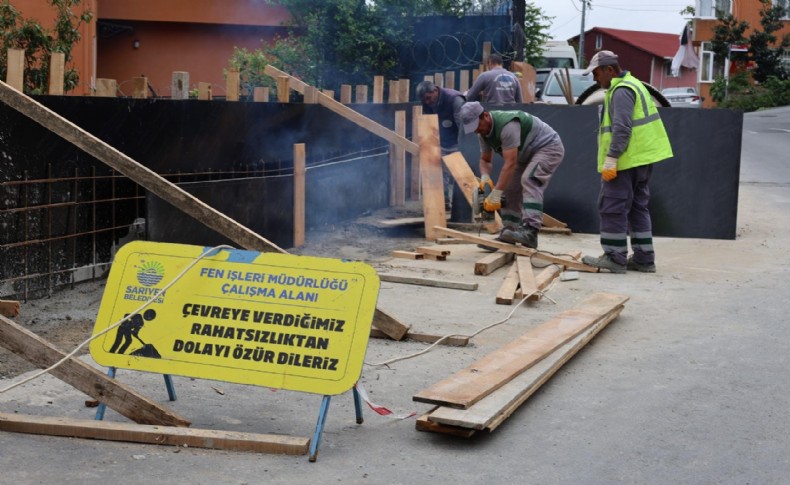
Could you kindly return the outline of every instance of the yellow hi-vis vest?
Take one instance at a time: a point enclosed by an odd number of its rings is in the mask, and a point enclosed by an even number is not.
[[[628,88],[634,91],[636,95],[636,101],[634,106],[631,137],[627,147],[618,160],[618,170],[624,170],[661,161],[674,156],[663,124],[650,94],[640,81],[627,72],[624,77],[619,77],[612,79],[611,86],[605,96],[601,124],[599,132],[598,171],[601,172],[612,140],[612,133],[611,100],[614,90],[620,88]]]

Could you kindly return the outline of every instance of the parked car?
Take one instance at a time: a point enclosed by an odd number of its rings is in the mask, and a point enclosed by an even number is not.
[[[562,68],[553,68],[551,69],[538,69],[536,72],[536,102],[543,102],[549,104],[568,104],[567,100],[563,92],[562,85],[564,82],[566,69]],[[591,86],[595,84],[592,75],[583,76],[584,69],[567,69],[568,73],[570,77],[571,91],[574,101]]]
[[[694,87],[673,87],[663,89],[661,93],[669,102],[672,107],[680,107],[699,108],[701,104],[701,99]]]

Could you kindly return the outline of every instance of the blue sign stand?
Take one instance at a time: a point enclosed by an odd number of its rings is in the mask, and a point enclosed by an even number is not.
[[[329,395],[325,395],[321,404],[315,433],[310,445],[309,454],[309,462],[315,462],[317,458],[318,448],[321,438],[331,398]],[[361,398],[355,385],[352,389],[354,401],[357,424],[362,424],[364,420],[362,414]]]
[[[164,379],[168,395],[170,401],[176,401],[177,398],[174,385],[172,380],[172,376],[168,374],[163,374]],[[103,420],[106,408],[105,402],[100,402],[95,416],[95,420]],[[111,378],[115,378],[117,370],[115,367],[109,367],[107,375]]]

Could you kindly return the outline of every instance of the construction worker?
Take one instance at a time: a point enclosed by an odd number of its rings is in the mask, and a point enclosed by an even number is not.
[[[584,256],[583,263],[615,273],[625,273],[627,269],[651,273],[656,271],[651,219],[648,207],[650,196],[648,185],[652,172],[653,164],[674,156],[663,124],[651,96],[642,83],[628,72],[621,69],[617,55],[611,51],[600,51],[592,59],[584,74],[593,73],[594,79],[606,91],[599,132],[598,167],[602,179],[598,205],[601,222],[601,243],[604,254],[598,257]],[[629,228],[633,256],[628,258],[628,240]]]
[[[543,195],[554,172],[563,160],[565,149],[559,136],[554,129],[538,118],[522,111],[486,111],[479,102],[468,102],[460,109],[465,134],[478,133],[481,152],[480,158],[481,188],[487,185],[493,189],[483,202],[483,209],[488,212],[500,211],[504,227],[496,239],[511,244],[519,243],[530,248],[537,248],[539,231],[542,225],[543,213]],[[495,184],[491,178],[493,166],[492,160],[494,151],[502,156],[504,163]],[[495,248],[481,246],[490,250]],[[505,201],[502,206],[503,193]]]
[[[448,88],[440,88],[430,81],[424,81],[417,84],[416,95],[422,104],[424,114],[437,114],[439,122],[440,143],[442,156],[458,151],[459,128],[460,124],[458,114],[461,107],[466,102],[462,93]],[[453,190],[453,181],[447,169],[443,167],[443,180],[446,210],[451,210]]]
[[[504,69],[502,58],[499,54],[491,54],[488,59],[487,64],[487,71],[480,74],[466,94],[467,101],[479,101],[482,93],[486,103],[499,105],[504,104],[523,103],[520,81],[515,74]]]

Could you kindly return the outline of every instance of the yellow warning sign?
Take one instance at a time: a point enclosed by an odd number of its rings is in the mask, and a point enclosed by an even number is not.
[[[207,249],[196,246],[137,241],[123,246],[115,258],[105,290],[94,330],[95,335],[128,316],[123,323],[91,342],[90,351],[95,361],[104,366],[209,379],[331,395],[339,394],[350,389],[360,376],[379,289],[379,279],[374,269],[367,264],[333,259],[239,250],[217,250],[201,260],[139,314],[130,315],[169,284]]]

